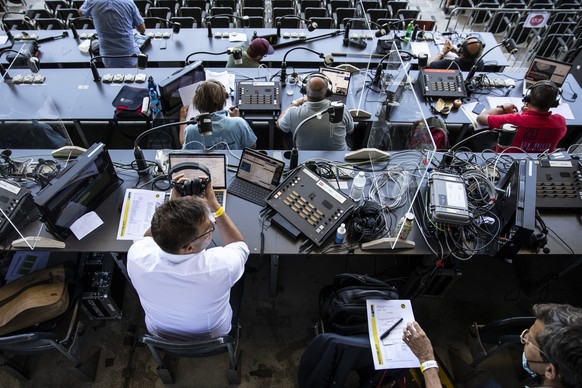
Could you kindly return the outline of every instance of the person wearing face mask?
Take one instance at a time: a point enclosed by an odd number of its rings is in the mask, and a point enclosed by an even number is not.
[[[249,249],[241,233],[217,201],[212,187],[209,183],[205,188],[204,197],[192,196],[182,196],[173,188],[170,200],[157,208],[153,216],[150,228],[141,239],[134,242],[127,254],[127,265],[128,273],[145,313],[145,323],[150,334],[166,339],[177,340],[212,338],[232,334],[237,330],[238,318],[242,297],[245,264],[249,255]],[[219,231],[224,246],[209,248],[215,228]],[[186,180],[181,176],[173,178],[179,182]]]
[[[522,356],[522,364],[525,371],[533,378],[540,383],[539,387],[565,387],[569,388],[582,387],[582,309],[565,304],[537,304],[532,308],[536,319],[533,325],[528,329],[524,330],[520,336],[524,349]]]

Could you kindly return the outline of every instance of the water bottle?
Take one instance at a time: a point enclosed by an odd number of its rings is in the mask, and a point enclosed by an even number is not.
[[[152,76],[149,76],[148,81],[148,85],[150,101],[150,107],[152,112],[152,116],[154,117],[159,113],[160,109],[160,105],[159,98],[157,90],[157,86]]]
[[[344,223],[342,223],[338,228],[336,232],[335,241],[336,244],[342,244],[344,240],[346,232],[346,228]]]
[[[414,30],[414,24],[412,20],[408,25],[406,30],[405,35],[403,39],[406,41],[410,41],[412,34]]]
[[[350,195],[354,201],[358,202],[361,200],[366,182],[366,177],[364,172],[360,171],[353,180],[351,188],[351,193]]]

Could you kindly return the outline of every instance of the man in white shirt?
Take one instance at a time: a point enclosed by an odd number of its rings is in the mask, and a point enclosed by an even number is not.
[[[203,198],[196,196],[181,196],[173,189],[172,199],[156,209],[150,228],[142,239],[135,241],[129,251],[127,260],[128,272],[146,315],[145,320],[148,331],[152,334],[167,339],[215,338],[235,331],[242,297],[244,267],[250,253],[243,236],[217,201],[211,185],[207,183]],[[212,234],[216,227],[219,231],[225,246],[206,249],[212,241]]]

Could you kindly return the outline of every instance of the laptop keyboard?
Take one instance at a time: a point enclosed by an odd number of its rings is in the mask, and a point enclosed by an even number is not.
[[[219,204],[224,207],[224,201],[225,191],[215,191],[215,196]]]
[[[268,193],[264,188],[251,184],[239,179],[234,179],[231,183],[228,188],[228,192],[232,194],[259,205],[263,207],[266,203],[264,199]]]

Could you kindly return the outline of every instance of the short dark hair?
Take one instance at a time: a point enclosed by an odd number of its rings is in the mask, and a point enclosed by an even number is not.
[[[225,88],[220,82],[213,80],[208,80],[200,83],[195,92],[192,102],[195,108],[202,113],[211,113],[222,110],[225,105],[227,97]]]
[[[529,92],[530,96],[530,101],[531,105],[538,109],[545,111],[549,111],[552,106],[556,100],[558,96],[558,90],[557,86],[551,84],[546,81],[540,84],[535,84],[531,87]]]
[[[177,255],[182,247],[192,242],[196,236],[200,234],[199,228],[208,216],[209,212],[208,208],[202,199],[195,197],[181,197],[167,202],[157,208],[153,216],[151,224],[151,230],[153,238],[157,245],[165,252]]]
[[[557,370],[560,382],[564,387],[578,387],[582,386],[582,309],[565,304],[538,304],[533,307],[534,314],[538,320],[544,324],[544,330],[536,336],[536,340],[542,352],[542,357],[547,361],[552,363]]]

